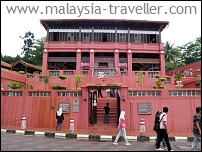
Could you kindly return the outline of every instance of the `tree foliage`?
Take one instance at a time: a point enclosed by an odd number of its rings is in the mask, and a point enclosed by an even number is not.
[[[82,80],[83,76],[81,75],[76,75],[75,78],[76,90],[77,90],[79,84]]]
[[[190,42],[180,47],[179,47],[182,51],[182,61],[186,64],[192,63],[201,59],[201,37],[197,38],[195,38],[197,39],[192,42]]]
[[[6,86],[12,89],[24,88],[26,87],[22,84],[18,82],[10,82],[12,83],[7,83]]]
[[[185,45],[174,47],[174,44],[170,44],[168,41],[164,46],[165,52],[165,67],[166,71],[177,68],[178,67],[186,65],[190,63],[192,63],[201,59],[201,37],[197,38],[192,42],[186,43]]]
[[[29,51],[30,59],[33,63],[35,65],[41,66],[42,64],[43,57],[44,43],[45,37],[43,37],[41,38],[36,40],[36,42],[33,46],[33,49]]]

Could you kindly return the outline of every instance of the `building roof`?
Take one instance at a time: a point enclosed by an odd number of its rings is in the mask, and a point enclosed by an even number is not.
[[[34,70],[42,71],[41,68],[35,66],[22,60],[19,60],[12,64],[13,67],[19,63],[20,63],[29,68],[36,69]]]
[[[3,61],[1,61],[1,66],[8,67],[8,68],[12,68],[12,65],[7,63]]]
[[[167,21],[159,21],[141,20],[134,20],[116,19],[41,19],[40,21],[41,23],[44,27],[47,30],[50,25],[66,25],[68,24],[66,23],[75,25],[78,24],[94,24],[98,23],[100,26],[101,24],[99,23],[109,24],[117,25],[117,26],[122,24],[123,25],[129,26],[130,25],[143,25],[147,26],[151,25],[154,26],[158,26],[162,32],[162,30],[170,23]]]

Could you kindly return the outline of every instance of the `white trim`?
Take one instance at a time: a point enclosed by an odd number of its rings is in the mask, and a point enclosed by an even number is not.
[[[102,135],[100,136],[100,140],[112,140],[112,136]]]
[[[175,139],[175,141],[181,142],[188,141],[188,138],[186,137],[180,137],[176,136]]]
[[[23,130],[16,130],[16,134],[24,134],[26,132]]]
[[[132,34],[159,34],[159,31],[150,31],[134,30],[129,30],[129,33]],[[49,29],[49,32],[79,32],[79,29]],[[94,29],[93,32],[96,33],[115,33],[115,30],[105,29]],[[81,29],[82,34],[83,33],[87,32],[92,33],[92,29]],[[117,30],[117,33],[128,33],[128,30]]]
[[[44,136],[45,132],[37,132],[36,130],[35,135],[37,135]]]
[[[137,136],[126,136],[129,141],[135,141],[133,140],[137,141]]]
[[[8,130],[2,129],[1,130],[2,132],[6,132]]]
[[[66,134],[64,133],[55,133],[55,138],[66,138]]]
[[[88,138],[89,136],[90,135],[81,134],[77,134],[77,138]]]

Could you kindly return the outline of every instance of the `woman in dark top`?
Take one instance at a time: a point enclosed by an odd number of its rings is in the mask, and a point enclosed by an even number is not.
[[[61,130],[62,126],[62,123],[64,119],[64,116],[62,112],[62,108],[58,108],[60,109],[56,112],[56,119],[57,123],[56,126],[56,130],[59,130],[57,129]],[[58,129],[58,127],[59,127],[59,128]]]
[[[163,111],[159,110],[156,112],[155,119],[155,123],[154,121],[155,125],[159,123],[160,119],[160,115],[162,112]],[[155,146],[156,146],[158,140],[160,135],[160,132],[158,131],[156,131],[157,136]],[[163,145],[164,148],[166,145],[165,140],[164,142],[164,138],[162,141]]]

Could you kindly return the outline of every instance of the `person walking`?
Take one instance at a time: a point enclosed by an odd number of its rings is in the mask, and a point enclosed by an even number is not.
[[[159,138],[156,145],[156,151],[162,151],[165,149],[160,148],[160,144],[163,139],[165,140],[167,148],[168,148],[168,151],[173,151],[170,144],[168,136],[169,133],[167,125],[167,114],[169,109],[167,108],[169,107],[163,107],[163,112],[164,113],[160,114],[160,121],[161,119],[160,126],[160,133]]]
[[[56,112],[56,119],[57,123],[56,126],[56,130],[59,130],[57,129],[61,130],[62,126],[62,123],[64,119],[64,116],[62,112],[62,108],[58,108],[60,109]]]
[[[196,148],[198,144],[199,141],[201,141],[201,107],[196,107],[196,113],[193,117],[193,129],[194,139],[191,146],[191,151],[197,150],[196,149]]]
[[[96,89],[98,90],[98,98],[103,98],[101,88]]]
[[[122,134],[123,132],[124,136],[125,145],[131,145],[128,141],[126,137],[126,127],[127,129],[125,122],[125,111],[121,111],[121,115],[120,113],[118,128],[119,132],[116,137],[115,141],[113,143],[114,145],[118,145],[118,140],[121,134]]]
[[[163,111],[159,110],[156,112],[154,125],[159,125],[160,121],[160,115],[162,112]],[[157,146],[157,142],[160,136],[160,130],[156,130],[156,134],[157,136],[155,146]],[[166,145],[164,138],[162,141],[163,145],[164,148]]]
[[[104,108],[105,112],[104,117],[104,122],[105,124],[109,123],[109,112],[110,110],[109,103],[106,103],[106,106]]]

